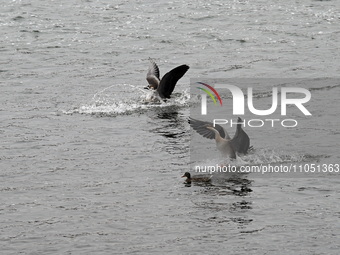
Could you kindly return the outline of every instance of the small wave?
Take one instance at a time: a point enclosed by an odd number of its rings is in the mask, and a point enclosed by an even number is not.
[[[140,113],[156,107],[161,108],[172,106],[184,107],[189,106],[190,94],[188,90],[185,90],[180,93],[173,93],[172,98],[165,101],[163,101],[156,97],[153,91],[141,89],[140,87],[129,84],[116,84],[97,92],[89,102],[67,111],[63,111],[64,114],[75,114],[73,113],[86,114],[100,116],[109,116],[128,115],[136,113]]]
[[[309,89],[310,91],[325,90],[329,90],[333,89],[338,88],[340,87],[340,84],[336,84],[338,85],[330,85],[322,87],[311,88]]]

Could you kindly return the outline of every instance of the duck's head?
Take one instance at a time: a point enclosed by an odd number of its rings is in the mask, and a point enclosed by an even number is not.
[[[181,177],[187,177],[189,180],[191,177],[191,176],[189,172],[185,172],[185,174]]]

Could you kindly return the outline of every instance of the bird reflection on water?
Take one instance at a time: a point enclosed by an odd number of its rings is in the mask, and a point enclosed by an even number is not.
[[[241,229],[247,230],[253,220],[249,211],[253,209],[252,204],[251,196],[249,196],[252,191],[250,188],[252,181],[245,178],[222,178],[214,179],[214,175],[211,182],[193,182],[190,184],[185,184],[186,187],[192,187],[194,193],[189,197],[193,207],[198,208],[208,216],[204,219],[204,223],[209,224],[227,224],[231,222],[238,224]]]

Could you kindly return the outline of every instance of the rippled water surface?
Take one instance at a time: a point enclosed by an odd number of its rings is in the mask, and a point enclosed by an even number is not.
[[[307,107],[314,115],[308,119],[298,115],[299,126],[294,129],[276,128],[246,129],[256,150],[241,159],[251,164],[270,163],[310,163],[335,164],[340,162],[339,100],[340,84],[338,76],[340,70],[339,1],[319,1],[174,1],[166,3],[154,1],[35,1],[5,1],[0,8],[0,84],[1,88],[0,113],[0,174],[1,178],[0,239],[3,254],[227,254],[339,254],[339,173],[320,173],[297,178],[286,176],[267,178],[252,174],[233,177],[216,174],[210,184],[184,185],[181,177],[190,165],[190,128],[188,122],[191,108],[199,107],[199,101],[190,98],[189,79],[222,78],[278,78],[301,79],[297,86],[308,88],[313,96]],[[160,104],[145,103],[149,92],[143,89],[150,57],[160,66],[161,75],[180,64],[188,64],[190,69],[176,87],[172,99]],[[267,86],[258,83],[256,105],[268,107]],[[203,139],[193,132],[193,136],[214,160],[216,149],[213,141]]]

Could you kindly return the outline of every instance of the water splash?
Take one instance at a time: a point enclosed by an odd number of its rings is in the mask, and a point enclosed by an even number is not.
[[[278,152],[274,150],[270,149],[257,149],[253,151],[253,152],[248,154],[241,157],[247,165],[256,164],[280,163],[303,162],[305,159],[304,155],[300,155],[296,153],[292,153]]]
[[[187,107],[190,103],[190,94],[188,90],[185,90],[181,92],[173,93],[172,98],[165,101],[161,100],[157,94],[154,91],[142,89],[138,86],[127,84],[115,84],[100,91],[94,94],[90,102],[79,106],[72,110],[64,111],[65,114],[75,114],[73,113],[87,114],[99,116],[108,116],[129,115],[135,113],[140,113],[156,107],[160,108],[172,106]]]

